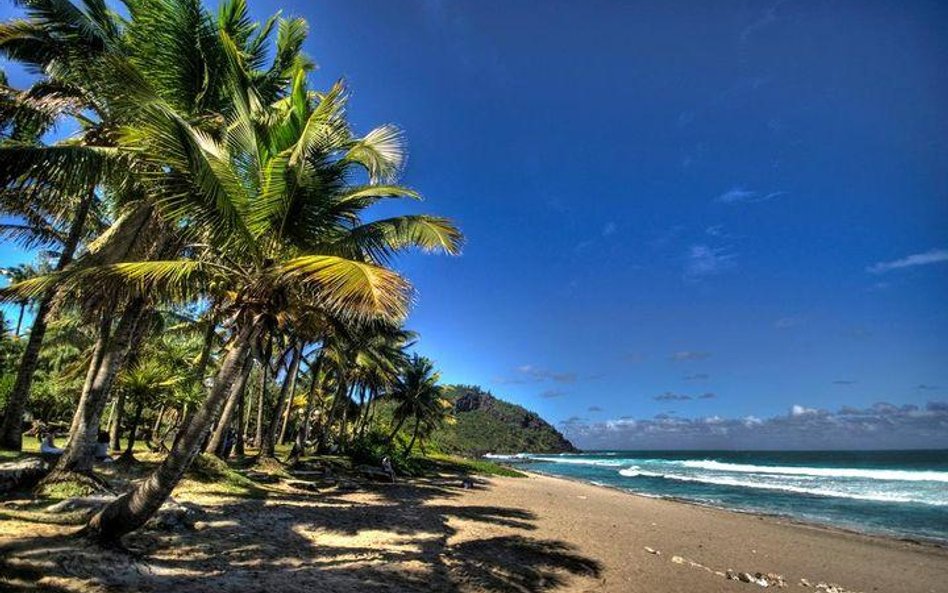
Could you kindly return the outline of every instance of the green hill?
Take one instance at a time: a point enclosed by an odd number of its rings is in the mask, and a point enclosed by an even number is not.
[[[445,388],[445,394],[454,404],[455,423],[440,429],[432,436],[431,442],[442,451],[467,455],[481,455],[486,453],[511,454],[523,452],[546,453],[577,452],[576,448],[551,425],[534,413],[514,404],[499,399],[475,386],[452,385]]]

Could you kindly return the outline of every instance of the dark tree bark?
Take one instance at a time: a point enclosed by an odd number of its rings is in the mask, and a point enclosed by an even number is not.
[[[22,451],[22,419],[29,397],[33,378],[38,364],[40,352],[47,327],[47,318],[51,310],[56,290],[50,290],[43,295],[39,302],[30,335],[19,366],[14,384],[8,396],[0,431],[0,449]],[[72,261],[80,240],[89,210],[95,198],[94,187],[79,204],[71,224],[58,261],[55,270],[60,271]]]
[[[240,373],[243,360],[247,355],[254,328],[248,325],[240,330],[222,363],[209,396],[182,431],[180,436],[159,468],[134,488],[105,507],[91,519],[84,531],[86,535],[107,543],[117,542],[122,536],[138,529],[150,519],[164,502],[198,453],[214,419],[218,416]]]
[[[16,326],[15,335],[16,338],[19,338],[21,334],[22,323],[26,307],[28,303],[23,301],[19,302],[19,312]]]
[[[110,389],[116,374],[123,364],[127,352],[144,307],[144,299],[136,296],[127,306],[110,341],[102,356],[101,362],[88,392],[81,397],[69,441],[54,473],[63,472],[89,473],[92,469],[101,416],[105,406]]]
[[[139,400],[136,405],[131,425],[129,428],[129,434],[126,449],[118,461],[126,463],[131,463],[136,461],[134,455],[134,449],[137,439],[137,430],[139,426],[144,407],[144,403]]]
[[[258,398],[256,424],[255,429],[255,437],[254,444],[259,450],[262,444],[265,427],[264,428],[265,412],[265,402],[267,387],[267,376],[270,365],[270,360],[272,356],[272,338],[269,338],[262,363],[260,389]]]
[[[115,398],[113,411],[111,415],[111,420],[109,424],[109,435],[110,449],[114,452],[121,451],[120,439],[121,435],[121,426],[124,414],[125,398],[125,391],[120,389]]]
[[[248,355],[242,363],[242,370],[229,395],[217,424],[217,426],[204,450],[205,453],[218,455],[220,458],[223,450],[223,442],[232,423],[234,412],[238,405],[239,400],[242,398],[244,388],[251,368],[252,358]]]
[[[298,346],[294,346],[292,354],[292,359],[283,382],[277,404],[274,408],[273,415],[269,424],[263,435],[263,440],[260,447],[260,454],[264,457],[273,457],[275,454],[275,445],[277,441],[277,431],[279,428],[281,416],[280,412],[286,402],[288,395],[292,399],[292,393],[295,388],[296,377],[298,372],[301,356],[301,351]]]
[[[413,431],[412,437],[404,452],[405,455],[408,455],[411,451],[416,441],[418,435],[420,423],[420,418],[416,415]]]

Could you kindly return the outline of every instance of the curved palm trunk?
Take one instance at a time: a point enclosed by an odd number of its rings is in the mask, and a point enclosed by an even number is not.
[[[388,438],[388,442],[391,443],[394,439],[397,434],[402,427],[407,417],[401,417],[398,421],[394,429],[391,433]]]
[[[254,330],[252,325],[241,329],[223,361],[210,394],[201,407],[183,429],[180,436],[159,468],[134,488],[105,507],[91,519],[84,531],[87,535],[105,542],[114,542],[123,536],[141,527],[162,505],[198,453],[211,425],[231,391],[240,373],[243,360],[248,354],[250,341]]]
[[[224,440],[231,425],[235,409],[238,407],[238,403],[242,398],[244,389],[251,367],[252,358],[248,355],[242,363],[242,368],[241,373],[238,379],[234,384],[232,389],[224,406],[223,411],[218,421],[217,426],[204,450],[205,453],[218,455],[223,458],[222,453]]]
[[[213,303],[208,314],[207,325],[203,338],[202,350],[194,372],[189,378],[189,387],[199,383],[203,385],[204,377],[210,358],[217,326],[215,305]],[[181,419],[179,426],[179,430],[174,439],[176,442],[180,437],[180,430],[189,423],[193,413],[187,403],[185,403],[182,410]]]
[[[407,455],[411,452],[416,441],[418,435],[420,424],[420,417],[416,416],[413,431],[412,437],[409,443],[404,451],[404,454]]]
[[[47,327],[47,318],[52,307],[52,302],[56,292],[51,290],[45,293],[39,302],[27,344],[20,362],[13,388],[8,396],[2,424],[0,428],[0,448],[18,451],[22,449],[22,418],[28,400],[33,378],[38,364],[39,356]],[[88,213],[95,197],[94,187],[79,204],[71,225],[55,270],[60,271],[72,261],[82,233]]]
[[[293,353],[293,357],[282,386],[279,398],[269,425],[264,434],[260,449],[261,456],[268,457],[273,457],[275,454],[275,447],[280,420],[281,416],[280,411],[285,405],[288,395],[292,400],[292,393],[295,388],[296,377],[298,372],[301,356],[301,352],[298,347],[294,347]]]
[[[73,428],[69,441],[57,467],[57,472],[70,471],[83,473],[91,471],[94,459],[94,451],[98,434],[100,421],[112,383],[123,362],[144,307],[144,299],[136,296],[126,308],[113,336],[103,353],[101,361],[88,392],[81,397],[79,407],[74,418]]]

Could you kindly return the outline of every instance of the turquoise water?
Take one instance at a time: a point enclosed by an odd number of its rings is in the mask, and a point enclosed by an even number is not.
[[[582,454],[492,456],[521,464],[525,469],[589,481],[647,495],[675,498],[732,509],[775,514],[872,533],[948,541],[948,450],[910,451],[806,452],[676,451],[601,451]]]

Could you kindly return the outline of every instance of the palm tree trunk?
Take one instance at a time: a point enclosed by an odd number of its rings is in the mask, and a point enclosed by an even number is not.
[[[391,443],[394,439],[397,434],[402,427],[407,417],[401,417],[397,423],[394,429],[391,433],[388,438],[388,442]]]
[[[301,349],[294,345],[291,363],[284,379],[279,398],[270,422],[263,436],[263,440],[260,447],[260,454],[264,457],[273,457],[275,454],[275,445],[281,416],[280,411],[285,405],[288,394],[292,397],[292,392],[295,388],[296,376],[298,372],[301,356]]]
[[[247,387],[250,375],[253,365],[253,359],[252,355],[248,354],[248,360],[247,364],[246,375],[243,379],[243,383],[238,400],[237,417],[234,423],[236,425],[235,436],[234,452],[236,456],[241,457],[245,456],[244,431],[244,421],[246,410],[245,411],[248,391]]]
[[[131,425],[129,429],[129,435],[126,449],[118,461],[126,463],[130,463],[135,461],[134,452],[134,448],[137,438],[137,430],[140,423],[144,405],[142,401],[139,401],[136,405],[134,414]]]
[[[258,450],[261,448],[264,434],[265,402],[267,387],[267,376],[270,365],[270,360],[272,356],[272,337],[269,337],[262,365],[261,374],[260,391],[258,399],[257,412],[254,443]]]
[[[420,417],[416,415],[413,431],[412,437],[408,445],[404,451],[404,454],[407,455],[410,453],[416,441],[418,434],[420,423]]]
[[[112,315],[114,311],[114,305],[109,305],[101,314],[95,342],[79,400],[70,425],[69,435],[77,434],[80,417],[79,410],[84,406],[93,382],[100,367],[104,353],[108,345],[112,327]]]
[[[286,438],[287,430],[292,409],[292,405],[295,397],[295,390],[297,377],[294,375],[292,384],[282,418],[282,425],[280,431],[279,438],[276,442],[283,444],[286,444]],[[300,350],[299,358],[302,359],[302,346]],[[298,376],[298,369],[296,374]]]
[[[152,325],[143,321],[146,314],[144,309],[141,314],[130,339],[128,348],[119,370],[130,367],[138,362],[142,344],[146,336],[146,330]],[[120,391],[113,400],[115,401],[109,423],[109,437],[111,450],[116,452],[121,450],[120,438],[125,409],[125,395],[124,391]]]
[[[194,372],[189,379],[189,386],[200,384],[203,389],[204,376],[209,362],[217,327],[216,310],[216,305],[212,303],[208,312],[206,320],[207,324],[203,338],[203,344],[200,356]],[[175,442],[179,438],[184,427],[189,424],[193,412],[189,407],[187,403],[185,403],[182,410],[182,416],[178,432],[175,436]]]
[[[38,364],[39,355],[47,327],[47,317],[51,309],[55,291],[51,290],[45,293],[39,303],[29,338],[20,363],[14,385],[8,396],[2,425],[0,425],[0,448],[18,451],[22,450],[22,418],[28,400],[34,374]],[[59,272],[72,261],[84,228],[88,213],[95,198],[94,186],[79,203],[55,269]]]
[[[306,405],[304,412],[302,424],[296,438],[296,448],[299,455],[303,455],[305,451],[305,445],[309,438],[312,411],[315,404],[319,374],[322,358],[320,353],[310,368],[311,378],[311,382]]]
[[[240,373],[242,363],[249,351],[249,346],[255,329],[251,324],[240,330],[233,344],[224,358],[208,398],[185,427],[169,453],[157,470],[131,490],[105,507],[91,519],[84,531],[91,537],[107,542],[116,542],[123,536],[141,527],[160,508],[200,450],[201,446],[214,419],[218,414]]]
[[[238,401],[242,398],[243,392],[251,366],[252,358],[248,355],[242,363],[242,368],[241,373],[238,379],[234,384],[232,389],[224,406],[222,414],[218,421],[217,426],[204,450],[205,453],[221,456],[222,446],[225,438],[230,427],[234,412],[237,407]]]
[[[125,394],[124,390],[119,390],[114,402],[114,404],[109,425],[109,431],[110,449],[114,452],[121,451],[120,439],[121,433],[121,427],[125,402]]]
[[[21,332],[22,323],[25,311],[27,304],[24,300],[19,303],[19,311],[17,323],[15,333],[15,338],[19,339]]]
[[[73,431],[70,435],[69,441],[57,467],[58,472],[70,471],[84,473],[91,471],[94,459],[94,451],[98,434],[100,421],[112,383],[127,354],[131,340],[144,308],[144,299],[136,296],[127,306],[107,347],[103,352],[101,362],[88,391],[80,398],[80,405],[74,418]]]
[[[163,418],[166,410],[166,406],[162,405],[159,409],[154,426],[152,431],[150,440],[152,445],[157,446],[160,441],[160,431]]]

